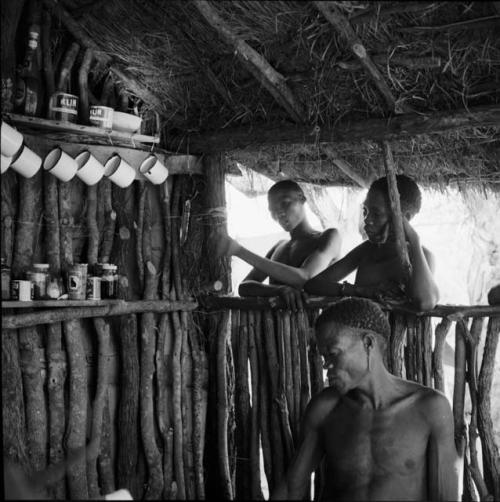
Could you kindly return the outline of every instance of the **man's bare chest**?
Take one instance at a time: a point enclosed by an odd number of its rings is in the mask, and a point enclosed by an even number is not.
[[[411,475],[422,469],[425,464],[425,457],[428,431],[424,421],[415,417],[415,414],[404,412],[374,414],[366,417],[361,413],[354,415],[339,409],[340,413],[333,416],[329,426],[323,428],[324,442],[326,446],[329,469],[334,473],[357,482],[389,476],[403,477]]]

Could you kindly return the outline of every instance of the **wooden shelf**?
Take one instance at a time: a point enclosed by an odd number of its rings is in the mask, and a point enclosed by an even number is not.
[[[79,124],[63,121],[59,121],[10,113],[3,113],[7,120],[21,129],[26,128],[31,128],[48,132],[55,132],[67,134],[75,134],[94,138],[107,139],[111,145],[113,141],[124,142],[134,145],[137,143],[159,144],[160,140],[159,136],[154,136],[118,131],[108,130],[96,127]]]
[[[123,300],[117,299],[111,299],[109,300],[44,300],[18,301],[2,300],[1,305],[2,309],[19,308],[38,308],[71,307],[91,307],[127,303]]]

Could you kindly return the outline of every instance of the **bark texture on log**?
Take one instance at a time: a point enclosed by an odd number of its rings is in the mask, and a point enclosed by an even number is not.
[[[499,445],[495,444],[491,411],[491,390],[496,353],[498,346],[498,339],[500,335],[500,317],[493,317],[489,319],[481,369],[479,374],[478,383],[478,427],[481,434],[481,440],[483,455],[483,465],[485,482],[491,495],[496,499],[500,499],[500,466]]]

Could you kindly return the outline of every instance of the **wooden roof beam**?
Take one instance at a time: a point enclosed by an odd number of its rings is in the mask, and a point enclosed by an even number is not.
[[[355,170],[346,160],[342,159],[334,149],[331,146],[325,145],[322,148],[322,150],[328,157],[345,175],[351,179],[360,186],[364,188],[368,189],[370,185],[370,182],[366,180],[363,176],[359,175]]]
[[[316,8],[321,12],[334,28],[339,35],[346,40],[351,50],[358,59],[367,73],[383,96],[390,110],[396,113],[401,113],[409,110],[397,102],[383,76],[368,54],[366,49],[352,27],[348,20],[336,5],[336,2],[326,1],[313,1]]]
[[[250,72],[270,93],[279,104],[285,109],[295,122],[302,123],[306,122],[305,113],[302,106],[286,83],[286,79],[269,64],[267,60],[244,41],[235,35],[213,7],[205,0],[193,0],[193,3],[204,18],[215,30],[219,35],[228,45],[232,46],[236,54],[240,60]]]
[[[125,88],[149,104],[160,107],[161,103],[160,99],[148,89],[141,84],[125,70],[119,69],[113,61],[113,58],[104,52],[92,38],[88,36],[82,27],[60,3],[56,0],[42,0],[45,6],[57,16],[58,16],[66,28],[76,40],[82,46],[93,50],[95,58],[103,64],[108,65],[110,70],[119,78]]]
[[[437,133],[473,127],[500,127],[500,103],[448,111],[419,113],[411,113],[385,118],[366,119],[355,122],[341,122],[333,126],[320,128],[318,132],[310,126],[298,125],[291,126],[258,124],[247,127],[229,128],[200,134],[184,135],[171,139],[169,146],[170,151],[177,151],[189,143],[190,153],[204,153],[229,151],[242,148],[274,144],[306,144],[348,142],[358,142],[364,140],[381,141],[385,139],[408,138],[424,134]]]

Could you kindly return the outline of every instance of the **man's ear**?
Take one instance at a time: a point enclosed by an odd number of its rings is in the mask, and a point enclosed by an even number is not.
[[[373,348],[375,344],[375,338],[372,333],[368,332],[364,332],[362,336],[363,344],[365,348],[365,350],[369,350]]]

